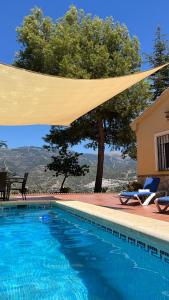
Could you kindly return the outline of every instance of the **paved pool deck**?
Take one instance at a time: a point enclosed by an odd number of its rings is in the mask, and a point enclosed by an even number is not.
[[[131,202],[127,205],[121,205],[117,194],[113,193],[77,193],[73,194],[37,194],[29,195],[27,196],[27,200],[32,201],[45,200],[53,200],[57,199],[63,201],[78,201],[84,203],[94,204],[95,205],[109,208],[110,210],[114,210],[128,213],[141,216],[159,220],[169,222],[169,210],[168,212],[164,214],[160,214],[157,210],[155,205],[153,204],[146,206],[142,206],[136,201]],[[12,196],[12,200],[16,200],[17,201],[21,199],[20,197],[14,198]]]
[[[126,212],[131,214],[138,215],[155,219],[163,221],[169,222],[169,211],[165,214],[160,214],[157,210],[155,204],[151,204],[147,206],[141,206],[137,201],[133,201],[127,205],[121,205],[119,198],[117,194],[105,193],[103,194],[69,194],[57,195],[56,198],[62,200],[70,200],[83,202],[93,204],[100,206],[106,207],[112,210],[117,210],[122,212]]]

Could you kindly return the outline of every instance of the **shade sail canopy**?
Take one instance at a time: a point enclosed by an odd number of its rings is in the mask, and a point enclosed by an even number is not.
[[[28,125],[37,124],[60,125],[68,125],[81,116],[113,97],[152,74],[162,68],[165,65],[147,71],[125,76],[112,78],[91,80],[79,79],[71,79],[63,78],[36,73],[6,65],[0,64],[0,125]]]

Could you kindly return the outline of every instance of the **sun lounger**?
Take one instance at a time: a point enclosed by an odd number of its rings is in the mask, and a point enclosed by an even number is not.
[[[169,207],[169,196],[164,196],[166,197],[161,197],[154,200],[156,201],[154,201],[159,212],[162,213],[166,212]]]
[[[141,190],[130,192],[123,192],[119,194],[119,196],[121,204],[127,204],[130,200],[134,200],[134,199],[139,201],[141,205],[145,206],[149,204],[151,201],[156,195],[157,190],[160,182],[160,178],[157,178],[147,177],[144,184],[143,189]]]

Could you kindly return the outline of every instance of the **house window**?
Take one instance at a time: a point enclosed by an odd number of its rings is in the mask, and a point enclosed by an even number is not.
[[[165,170],[169,170],[169,134],[165,134],[167,135],[158,136],[157,139],[157,143],[158,159],[158,170],[161,171]]]

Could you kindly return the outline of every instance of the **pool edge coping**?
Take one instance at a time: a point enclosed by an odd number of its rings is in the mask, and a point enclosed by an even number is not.
[[[78,201],[62,201],[56,200],[55,202],[58,207],[73,210],[82,214],[86,214],[90,217],[95,219],[96,218],[106,222],[119,225],[128,228],[128,229],[155,239],[163,241],[169,243],[169,223],[164,221],[154,219],[142,216],[131,214],[127,212],[123,212],[112,209],[99,206],[93,204],[85,203]]]

